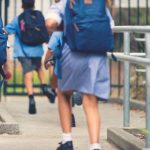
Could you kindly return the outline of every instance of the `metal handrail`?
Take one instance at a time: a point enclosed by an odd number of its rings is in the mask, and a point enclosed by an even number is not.
[[[139,64],[150,65],[150,59],[148,58],[143,58],[135,56],[130,55],[126,55],[122,53],[113,53],[116,58],[117,58],[117,60],[125,62],[123,61],[130,61],[130,63],[137,64]],[[112,53],[109,53],[108,51],[107,55],[110,59],[112,54]],[[140,56],[144,56],[144,54],[140,54],[142,55],[138,55]]]
[[[122,33],[127,32],[131,32],[144,33],[150,32],[150,26],[146,25],[148,26],[117,26],[113,27],[113,31],[118,33],[121,32]]]
[[[145,42],[146,41],[145,38],[135,38],[137,37],[134,38],[136,42]]]
[[[130,125],[130,77],[130,63],[147,65],[146,66],[146,106],[145,104],[146,110],[146,128],[147,132],[146,137],[146,147],[150,148],[150,43],[149,45],[150,37],[150,26],[115,26],[113,29],[114,32],[119,33],[123,33],[124,35],[124,49],[123,47],[124,53],[114,53],[115,57],[116,55],[117,60],[125,62],[124,63],[124,93],[123,110],[123,114],[124,118],[123,121],[124,127],[129,127]],[[139,57],[135,55],[130,55],[130,33],[134,33],[132,32],[140,33],[144,33],[145,35],[146,54],[143,54],[142,55],[142,57],[145,55],[146,57],[147,58],[143,58]],[[111,58],[111,53],[107,53],[108,57]],[[139,54],[137,55],[141,55],[141,54]]]
[[[128,55],[132,56],[145,57],[146,55],[146,53],[142,53],[144,52],[140,53],[142,52],[138,53],[132,52]],[[122,55],[120,54],[124,55],[124,53],[122,52],[113,52],[114,55]],[[110,58],[111,53],[109,52],[107,52],[107,54]]]

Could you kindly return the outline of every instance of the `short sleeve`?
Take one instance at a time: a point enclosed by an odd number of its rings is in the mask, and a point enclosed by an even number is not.
[[[48,44],[48,48],[52,50],[53,51],[55,51],[57,47],[61,44],[62,44],[62,39],[63,33],[61,32],[54,32],[51,37]]]

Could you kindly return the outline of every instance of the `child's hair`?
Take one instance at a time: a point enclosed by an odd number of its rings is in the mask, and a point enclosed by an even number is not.
[[[34,8],[35,0],[22,0],[22,6],[25,10],[26,9]]]

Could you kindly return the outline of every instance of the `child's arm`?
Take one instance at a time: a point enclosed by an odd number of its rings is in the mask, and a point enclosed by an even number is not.
[[[45,69],[48,69],[52,64],[49,62],[47,62],[50,57],[52,57],[53,53],[51,49],[48,49],[46,53],[44,61],[45,67]]]
[[[45,64],[45,68],[48,69],[48,66],[49,68],[52,64],[51,63],[47,63],[47,66],[46,63],[48,60],[53,54],[54,52],[55,54],[55,51],[60,43],[62,43],[62,32],[54,32],[51,37],[48,44],[48,50],[45,57],[45,62],[44,60]]]
[[[18,24],[18,17],[17,17],[13,19],[11,23],[5,26],[5,29],[8,34],[14,34],[18,31],[17,30],[16,28],[19,27]]]

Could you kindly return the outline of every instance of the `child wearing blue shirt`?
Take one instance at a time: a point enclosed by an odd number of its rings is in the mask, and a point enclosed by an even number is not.
[[[35,102],[33,89],[32,84],[33,70],[37,71],[41,83],[41,87],[44,95],[46,95],[51,103],[54,103],[55,95],[52,91],[47,85],[44,76],[44,69],[43,71],[41,60],[44,52],[43,49],[42,45],[30,46],[22,43],[21,39],[20,38],[20,33],[19,21],[18,17],[20,16],[18,16],[14,18],[12,22],[5,27],[5,28],[9,35],[10,34],[15,34],[14,49],[14,56],[16,59],[17,57],[20,62],[22,66],[23,70],[25,87],[26,87],[28,96],[29,98],[29,110],[28,110],[30,114],[36,114],[36,106]],[[28,9],[34,9],[35,0],[22,0],[22,7],[24,11]]]

